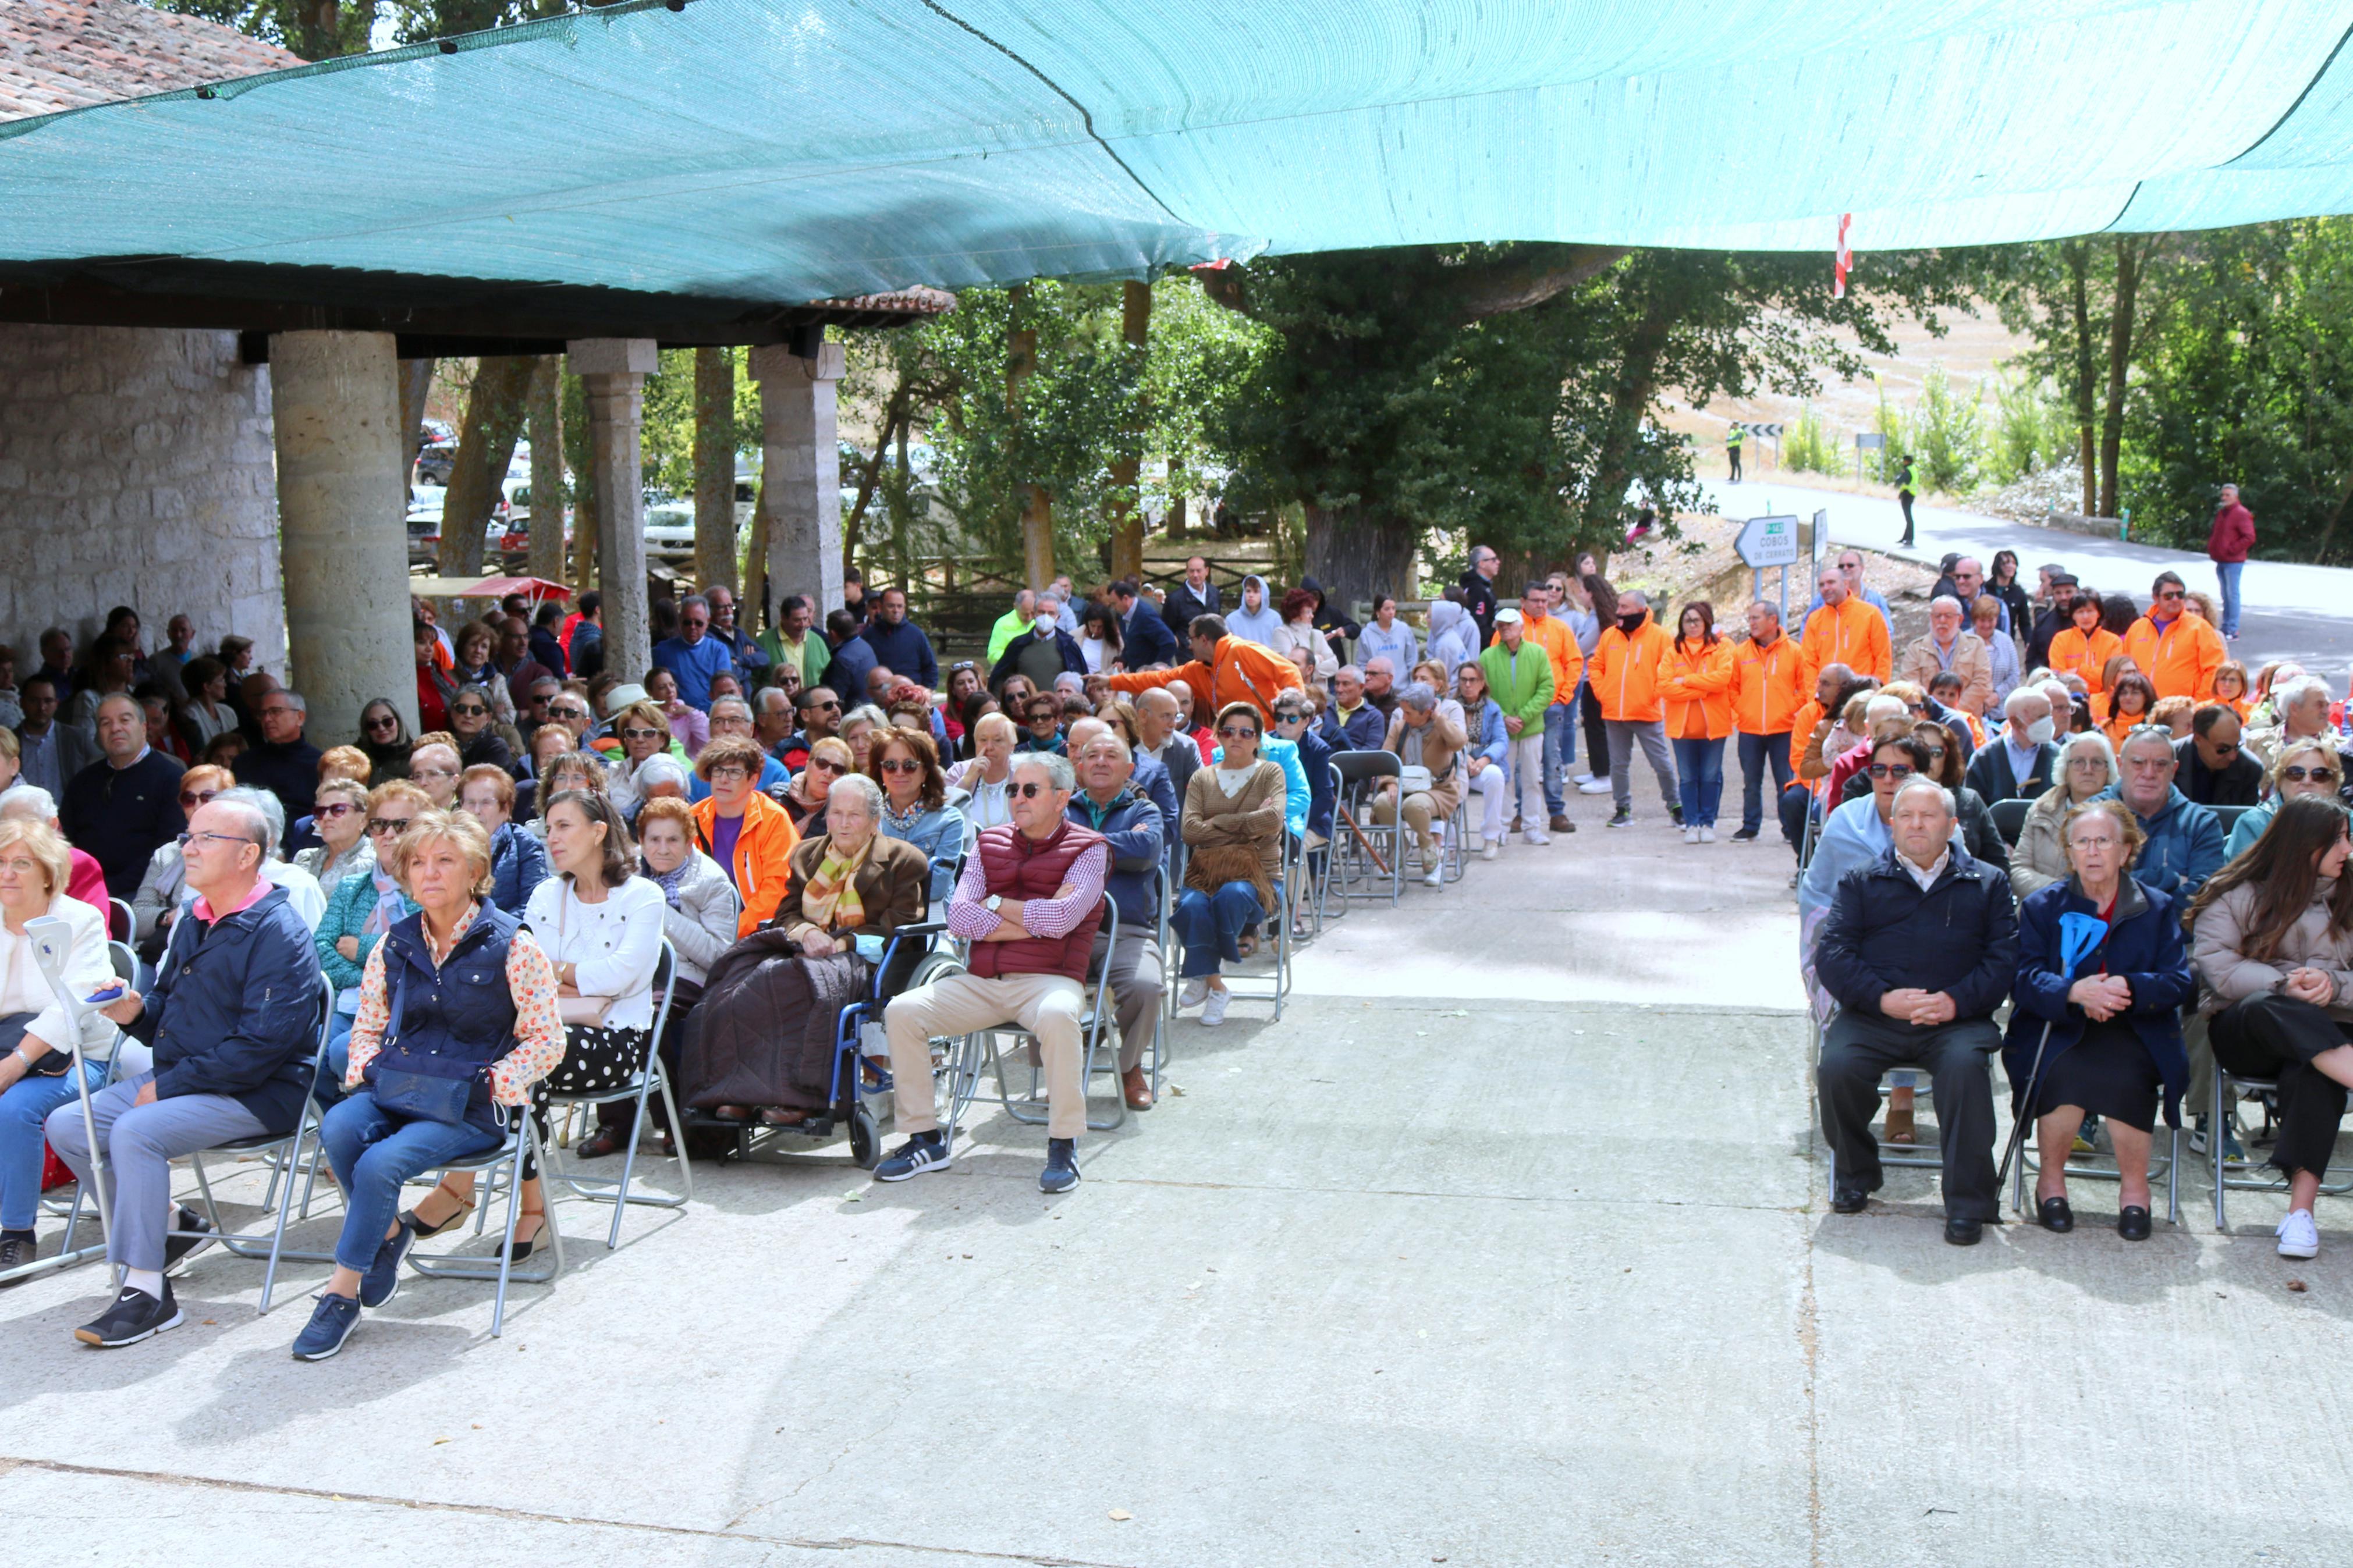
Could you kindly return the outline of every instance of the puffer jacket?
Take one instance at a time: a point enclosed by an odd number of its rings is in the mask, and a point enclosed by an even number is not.
[[[1659,671],[1671,649],[1672,636],[1648,616],[1630,637],[1614,623],[1602,632],[1588,667],[1588,680],[1599,698],[1605,721],[1643,722],[1661,721],[1663,716]]]
[[[1732,732],[1735,718],[1733,691],[1737,680],[1732,642],[1720,638],[1709,647],[1686,648],[1679,639],[1670,642],[1661,656],[1656,673],[1667,737],[1671,739],[1687,739],[1693,706],[1698,705],[1706,740],[1723,740]]]
[[[2260,889],[2253,883],[2241,883],[2199,911],[2191,928],[2191,958],[2205,985],[2200,1010],[2211,1015],[2237,1001],[2279,990],[2290,970],[2306,966],[2327,973],[2337,988],[2337,997],[2326,1010],[2339,1023],[2353,1024],[2353,932],[2332,931],[2328,904],[2337,886],[2334,879],[2316,879],[2311,901],[2270,959],[2255,959],[2245,954],[2246,935]]]

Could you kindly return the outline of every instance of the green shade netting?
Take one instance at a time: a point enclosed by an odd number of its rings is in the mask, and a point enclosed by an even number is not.
[[[2030,239],[2111,228],[2161,231],[2353,209],[2353,0],[693,0],[682,11],[633,5],[422,47],[0,126],[0,260],[174,257],[617,288],[789,302],[928,284],[950,288],[1046,276],[1121,276],[1224,257],[1418,243],[1519,239],[1829,252],[1844,212],[1856,250]]]

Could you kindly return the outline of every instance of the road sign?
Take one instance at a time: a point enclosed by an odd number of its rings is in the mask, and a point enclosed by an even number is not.
[[[1875,450],[1883,449],[1887,444],[1887,437],[1882,433],[1857,433],[1855,439],[1859,450]]]
[[[1782,423],[1762,423],[1733,422],[1735,426],[1758,437],[1779,439],[1783,434],[1784,426]]]
[[[1816,511],[1812,521],[1810,558],[1812,565],[1818,569],[1820,563],[1827,552],[1828,518],[1826,510]]]
[[[1793,565],[1799,559],[1798,518],[1792,514],[1752,518],[1745,522],[1735,546],[1742,563],[1755,568]]]

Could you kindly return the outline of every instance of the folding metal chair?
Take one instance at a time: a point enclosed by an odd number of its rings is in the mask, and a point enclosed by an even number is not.
[[[501,1336],[510,1283],[551,1283],[564,1268],[564,1243],[551,1206],[542,1218],[544,1238],[552,1244],[548,1263],[527,1270],[515,1268],[511,1252],[521,1215],[522,1174],[527,1160],[546,1168],[548,1156],[529,1107],[508,1110],[513,1123],[501,1145],[481,1154],[434,1167],[421,1174],[475,1173],[481,1179],[481,1197],[470,1234],[482,1236],[488,1214],[503,1184],[507,1200],[505,1222],[495,1256],[453,1254],[422,1257],[412,1247],[407,1258],[408,1266],[426,1277],[496,1280],[491,1336]]]
[[[1400,778],[1403,763],[1393,752],[1336,752],[1330,761],[1335,791],[1335,830],[1330,849],[1324,896],[1347,899],[1382,897],[1382,882],[1387,881],[1387,898],[1393,906],[1400,900],[1403,886],[1403,848],[1408,830],[1400,811],[1388,825],[1358,818],[1353,807],[1367,800],[1381,782]],[[1365,884],[1364,892],[1354,889],[1356,882]]]
[[[2014,797],[1992,803],[1988,808],[1989,818],[2007,846],[2015,848],[2033,802],[2021,797]]]
[[[634,1204],[676,1209],[684,1207],[692,1198],[692,1176],[678,1108],[659,1049],[673,1002],[678,955],[667,936],[661,942],[652,985],[660,999],[652,1025],[646,1058],[627,1083],[594,1095],[551,1095],[551,1105],[596,1107],[629,1101],[632,1131],[624,1147],[621,1172],[617,1177],[574,1174],[560,1161],[551,1161],[547,1173],[582,1198],[615,1205],[607,1242],[608,1250],[617,1248],[627,1205]],[[672,1154],[683,1190],[676,1195],[631,1191],[639,1142],[637,1132],[643,1129],[649,1100],[659,1089],[667,1125],[673,1130]]]
[[[1016,1098],[1008,1085],[1005,1058],[1007,1040],[1037,1044],[1034,1033],[1006,1024],[978,1032],[987,1038],[987,1056],[997,1079],[998,1101],[1014,1120],[1028,1125],[1045,1125],[1050,1114],[1041,1110],[1042,1063],[1034,1048],[1029,1062],[1029,1083],[1028,1095]],[[1083,1097],[1092,1079],[1095,1064],[1105,1036],[1117,1042],[1118,1029],[1110,1001],[1109,965],[1107,962],[1083,997],[1085,1004],[1080,1021],[1082,1041],[1081,1089]],[[1110,1131],[1124,1124],[1127,1112],[1124,1093],[1113,1093],[1114,1113],[1106,1120],[1089,1114],[1085,1124],[1089,1131]],[[1118,921],[1118,905],[1108,889],[1103,894],[1103,920],[1115,931]],[[1111,1064],[1115,1070],[1117,1046],[1113,1044]]]
[[[1935,1142],[1928,1143],[1924,1153],[1922,1144],[1891,1142],[1882,1136],[1874,1139],[1883,1166],[1942,1170],[1941,1152]],[[1915,1102],[1933,1100],[1933,1085],[1923,1068],[1895,1068],[1882,1072],[1877,1090],[1883,1102],[1892,1091],[1886,1079],[1894,1071],[1915,1071],[1922,1076],[1915,1087]],[[1813,1057],[1819,1068],[1828,1021],[1815,1016],[1810,1008],[1809,1016]]]
[[[2179,1127],[2170,1128],[2167,1152],[2159,1155],[2153,1151],[2149,1173],[2152,1183],[2161,1174],[2165,1179],[2168,1225],[2179,1225],[2179,1182],[2182,1132]],[[2027,1200],[2027,1179],[2030,1170],[2040,1173],[2039,1157],[2034,1147],[2034,1132],[2031,1127],[2020,1147],[2020,1159],[2012,1177],[2012,1207],[2023,1215],[2033,1212]],[[2105,1164],[2090,1163],[2094,1156],[2071,1152],[2063,1169],[2067,1178],[2120,1183],[2122,1174],[2112,1160]],[[2217,1189],[2217,1213],[2221,1211],[2221,1192]],[[2248,1182],[2247,1185],[2270,1185]]]
[[[2223,1155],[2227,1131],[2235,1125],[2236,1105],[2242,1092],[2253,1091],[2264,1097],[2267,1121],[2277,1092],[2277,1080],[2241,1078],[2215,1063],[2208,1144],[2209,1161],[2214,1193],[2214,1218],[2217,1230],[2227,1233],[2226,1190],[2284,1193],[2289,1185],[2284,1173],[2272,1177],[2233,1176],[2229,1173]],[[2353,1174],[2335,1184],[2324,1181],[2317,1190],[2324,1195],[2341,1195],[2353,1191]]]
[[[1293,942],[1288,912],[1287,889],[1306,873],[1303,838],[1285,833],[1282,880],[1277,889],[1279,916],[1266,922],[1273,928],[1271,943],[1262,943],[1260,952],[1273,952],[1273,968],[1271,974],[1250,975],[1229,969],[1224,973],[1228,990],[1235,999],[1271,1002],[1274,1021],[1279,1022],[1293,982]],[[1177,986],[1170,984],[1172,995]]]

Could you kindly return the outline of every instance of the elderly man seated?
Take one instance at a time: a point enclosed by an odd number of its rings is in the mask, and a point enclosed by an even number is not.
[[[2010,692],[2002,704],[2006,723],[1997,737],[1973,753],[1964,783],[1989,805],[2010,798],[2037,799],[2052,787],[2057,761],[2052,703],[2048,694],[2037,687],[2020,687]]]
[[[186,917],[175,922],[153,985],[103,1007],[105,1016],[153,1047],[153,1068],[98,1092],[91,1103],[112,1197],[109,1260],[124,1271],[122,1288],[104,1313],[74,1332],[80,1342],[109,1348],[134,1343],[183,1321],[164,1272],[206,1241],[206,1223],[188,1208],[172,1212],[170,1161],[232,1140],[291,1131],[302,1110],[318,1040],[319,1005],[324,984],[310,929],[263,872],[271,830],[259,805],[235,791],[199,807],[190,818],[182,853],[186,885],[195,897]],[[69,1102],[52,1111],[45,1130],[49,1142],[82,1183],[91,1181],[93,1161],[80,1107]]]
[[[1158,875],[1164,863],[1168,816],[1136,780],[1134,763],[1125,739],[1097,721],[1085,721],[1095,726],[1075,748],[1078,791],[1067,808],[1071,820],[1105,838],[1112,864],[1106,884],[1118,911],[1118,927],[1097,931],[1090,961],[1090,979],[1107,961],[1122,1040],[1119,1060],[1125,1102],[1134,1110],[1150,1109],[1155,1100],[1142,1060],[1166,985],[1155,935],[1160,898]]]
[[[952,1152],[937,1123],[929,1043],[932,1038],[1016,1025],[1038,1037],[1049,1087],[1049,1158],[1039,1183],[1045,1193],[1065,1193],[1080,1182],[1074,1145],[1085,1124],[1082,1016],[1084,1010],[1082,984],[1102,917],[1102,896],[1111,856],[1104,837],[1067,816],[1076,779],[1066,757],[1029,752],[1014,762],[1008,791],[1014,821],[979,833],[947,908],[950,931],[971,943],[967,973],[945,977],[892,999],[885,1016],[898,1124],[909,1140],[874,1171],[878,1181],[900,1181],[948,1165]]]
[[[2172,739],[2160,726],[2147,725],[2133,729],[2117,749],[2118,780],[2100,798],[2121,798],[2133,811],[2146,839],[2131,868],[2136,880],[2171,895],[2184,906],[2223,863],[2223,837],[2218,819],[2211,810],[2191,801],[2175,784],[2179,764]]]
[[[1841,877],[1814,952],[1817,976],[1841,1009],[1826,1028],[1817,1071],[1824,1133],[1834,1153],[1832,1209],[1841,1214],[1861,1213],[1883,1177],[1872,1130],[1881,1076],[1890,1068],[1923,1065],[1933,1076],[1941,1143],[1947,1242],[1972,1246],[1999,1212],[1989,1057],[2001,1042],[1992,1019],[2016,975],[2019,944],[2014,902],[2006,876],[1950,842],[1957,807],[1946,788],[1915,774],[1896,792],[1891,816],[1893,844],[1880,858]]]

